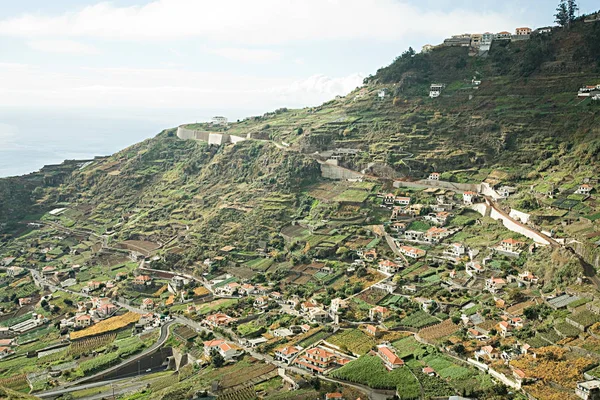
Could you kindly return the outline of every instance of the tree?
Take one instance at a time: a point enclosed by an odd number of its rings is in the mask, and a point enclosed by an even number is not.
[[[556,10],[556,14],[554,14],[555,18],[555,22],[564,27],[568,25],[570,21],[569,20],[569,11],[568,6],[566,0],[561,0]]]
[[[579,7],[576,0],[567,0],[568,15],[569,19],[569,24],[575,20],[577,12],[579,9]]]
[[[223,357],[220,353],[215,350],[214,349],[211,353],[211,363],[215,368],[219,368],[223,365],[225,361]]]

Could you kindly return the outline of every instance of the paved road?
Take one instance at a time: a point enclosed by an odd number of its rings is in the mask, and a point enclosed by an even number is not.
[[[67,383],[50,391],[43,392],[35,395],[42,398],[58,396],[65,393],[90,388],[106,385],[106,381],[102,382],[86,383],[86,382],[111,373],[142,358],[163,346],[169,336],[170,328],[176,321],[169,321],[161,327],[159,339],[154,344],[143,351],[124,361],[116,365],[90,376],[82,378],[72,382]]]

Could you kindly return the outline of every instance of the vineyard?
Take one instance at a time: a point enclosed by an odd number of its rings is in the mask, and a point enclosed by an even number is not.
[[[110,333],[85,339],[72,343],[69,348],[69,355],[76,356],[83,354],[86,354],[94,350],[104,347],[109,344],[115,341],[116,337],[117,337],[116,333]]]
[[[350,351],[355,354],[363,355],[370,351],[376,344],[373,338],[372,338],[357,328],[348,330],[340,331],[327,339],[327,342],[339,347]]]
[[[529,355],[517,360],[511,362],[512,365],[523,370],[529,376],[548,382],[554,382],[562,386],[570,388],[574,388],[578,380],[580,379],[583,372],[593,361],[591,359],[575,356],[567,353],[565,349],[553,346],[538,349],[536,359]]]
[[[243,384],[251,383],[256,384],[278,375],[275,366],[268,364],[264,364],[262,365],[254,365],[239,371],[236,371],[223,376],[219,383],[219,388],[231,388]]]
[[[29,387],[25,373],[18,375],[5,378],[0,379],[0,387],[2,387],[19,391]]]
[[[84,375],[89,375],[107,368],[117,364],[122,360],[118,353],[112,352],[105,354],[99,355],[92,358],[83,362],[79,366],[79,368]]]
[[[256,393],[252,387],[248,387],[243,389],[219,395],[219,400],[252,400],[257,399]]]
[[[412,327],[419,329],[439,322],[439,320],[426,312],[420,310],[406,317],[401,320],[401,325]]]
[[[71,340],[75,340],[97,335],[113,331],[118,330],[136,322],[140,319],[140,315],[133,312],[128,312],[120,316],[111,317],[83,330],[72,332],[70,334]]]
[[[162,286],[151,296],[155,297],[159,297],[167,290],[168,286],[166,284]]]
[[[365,355],[356,360],[351,362],[339,369],[334,371],[331,375],[336,378],[346,380],[352,382],[366,385],[372,388],[381,389],[399,389],[399,394],[401,399],[416,399],[420,397],[420,390],[418,381],[413,376],[408,368],[403,367],[390,371],[385,368],[381,359],[377,356]]]
[[[179,376],[175,373],[155,380],[151,383],[150,384],[150,388],[155,392],[172,386],[179,382]]]
[[[419,337],[427,341],[431,341],[439,339],[445,337],[449,336],[457,332],[460,328],[449,319],[448,319],[438,324],[434,325],[421,329],[418,333]]]

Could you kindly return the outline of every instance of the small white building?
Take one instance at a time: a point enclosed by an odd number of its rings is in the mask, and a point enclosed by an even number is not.
[[[431,84],[430,87],[429,97],[431,98],[435,98],[439,97],[444,86],[443,84]]]
[[[212,124],[215,125],[226,125],[228,124],[228,120],[226,117],[220,116],[216,116],[212,118]]]
[[[434,172],[429,175],[428,180],[433,180],[438,181],[440,178],[440,174],[436,172]]]
[[[594,188],[590,185],[588,184],[583,184],[579,186],[575,193],[579,194],[588,195],[590,194],[593,189]]]

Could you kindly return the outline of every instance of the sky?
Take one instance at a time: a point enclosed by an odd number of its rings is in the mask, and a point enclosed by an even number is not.
[[[234,119],[250,112],[261,113],[281,107],[298,107],[319,104],[338,94],[345,94],[361,84],[363,78],[389,63],[410,45],[418,50],[426,43],[436,44],[454,33],[512,30],[520,26],[537,27],[551,25],[557,0],[301,0],[122,0],[106,1],[84,0],[0,0],[0,107],[17,108],[30,107],[67,110],[87,109],[126,112],[133,109],[162,110],[193,109],[205,117],[207,109]],[[581,13],[589,13],[598,10],[597,0],[580,0]]]

